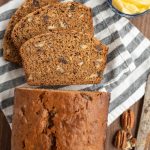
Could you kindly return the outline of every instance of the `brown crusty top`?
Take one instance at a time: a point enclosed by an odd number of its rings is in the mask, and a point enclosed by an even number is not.
[[[12,130],[12,150],[104,150],[106,134],[107,118],[109,98],[109,94],[104,92],[98,92],[60,91],[36,89],[20,88],[15,89],[15,101],[13,121]]]

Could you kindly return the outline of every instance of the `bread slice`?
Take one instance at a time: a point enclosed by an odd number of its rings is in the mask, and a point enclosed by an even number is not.
[[[49,33],[40,35],[33,38],[24,43],[20,49],[20,53],[23,60],[23,64],[27,79],[28,85],[63,85],[78,84],[82,84],[99,83],[101,80],[106,61],[107,53],[108,48],[97,40],[92,37],[92,35],[70,30],[58,30],[54,31],[50,31]]]
[[[66,91],[49,90],[41,89],[17,88],[15,91],[15,100],[13,120],[12,129],[11,150],[105,150],[106,137],[107,121],[108,109],[110,94],[105,92],[100,92]]]
[[[3,55],[4,59],[9,61],[12,62],[17,63],[21,63],[21,59],[19,54],[18,56],[18,51],[13,42],[11,38],[11,34],[13,29],[17,22],[19,22],[21,18],[22,18],[28,14],[46,5],[55,3],[59,0],[26,0],[26,1],[15,13],[10,20],[6,30],[5,33],[3,41]]]
[[[46,6],[28,15],[19,22],[14,28],[12,34],[12,38],[14,42],[18,49],[22,46],[21,45],[29,39],[37,35],[41,34],[46,33],[53,29],[66,29],[70,30],[71,29],[79,31],[81,31],[84,33],[88,33],[93,34],[93,29],[92,18],[91,9],[79,3],[75,2],[70,2],[66,3],[59,3],[55,5],[51,6]]]

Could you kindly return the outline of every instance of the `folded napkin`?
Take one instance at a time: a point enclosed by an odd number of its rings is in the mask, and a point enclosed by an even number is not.
[[[103,91],[107,91],[111,92],[111,97],[109,109],[108,122],[108,126],[122,113],[126,110],[143,96],[145,91],[145,85],[148,75],[150,71],[150,44],[149,40],[144,37],[137,28],[132,25],[127,19],[119,16],[112,11],[109,7],[106,0],[75,0],[78,2],[85,3],[83,4],[92,8],[93,16],[93,22],[95,33],[95,37],[99,39],[109,47],[108,57],[107,64],[106,68],[104,72],[104,78],[102,83],[93,85],[81,85],[59,86],[48,86],[49,89],[75,90]],[[22,86],[27,86],[22,68],[3,59],[2,48],[2,42],[4,33],[10,18],[17,8],[22,4],[23,0],[13,0],[8,3],[0,7],[0,107],[4,113],[10,125],[11,125],[12,121],[13,107],[14,95],[14,91],[15,87]]]

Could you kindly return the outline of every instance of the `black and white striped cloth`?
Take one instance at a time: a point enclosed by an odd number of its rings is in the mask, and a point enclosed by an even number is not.
[[[104,74],[104,79],[101,84],[95,85],[77,85],[48,87],[52,89],[75,90],[92,90],[90,91],[99,90],[103,90],[111,92],[111,99],[109,108],[108,123],[109,126],[122,112],[126,110],[143,96],[145,91],[145,85],[147,77],[150,71],[150,44],[149,40],[142,35],[137,28],[132,25],[126,18],[123,18],[115,14],[109,7],[106,0],[75,0],[82,3],[83,3],[87,6],[91,7],[93,11],[93,23],[95,31],[95,36],[104,43],[109,46],[109,50],[107,64]],[[15,87],[27,85],[25,82],[24,71],[18,66],[9,62],[4,61],[2,51],[2,42],[5,29],[8,23],[11,16],[15,11],[19,7],[23,1],[21,0],[13,0],[8,3],[0,7],[0,107],[4,113],[10,125],[12,121],[13,105],[14,89]]]

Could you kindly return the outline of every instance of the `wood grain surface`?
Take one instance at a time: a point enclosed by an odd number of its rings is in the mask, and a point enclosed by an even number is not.
[[[143,33],[146,37],[150,39],[150,12],[149,14],[145,14],[144,16],[137,17],[131,20],[132,23]]]
[[[0,110],[0,150],[8,150],[12,149],[10,147],[11,132],[10,128],[7,123],[5,118],[2,112]],[[150,22],[150,14],[148,14],[141,17],[137,17],[137,18],[131,20],[132,23],[139,28],[144,35],[150,39],[150,26],[149,28]],[[113,138],[117,130],[119,130],[121,128],[120,125],[120,119],[118,118],[115,122],[110,125],[107,131],[107,135],[106,148],[105,150],[116,150],[116,149],[113,145]],[[136,137],[138,128],[139,127],[139,123],[141,112],[142,107],[143,103],[143,99],[141,99],[141,100],[131,107],[131,108],[134,112],[136,117],[135,125],[133,131],[132,131],[134,136]],[[9,0],[0,0],[0,5],[4,4],[4,3]]]

